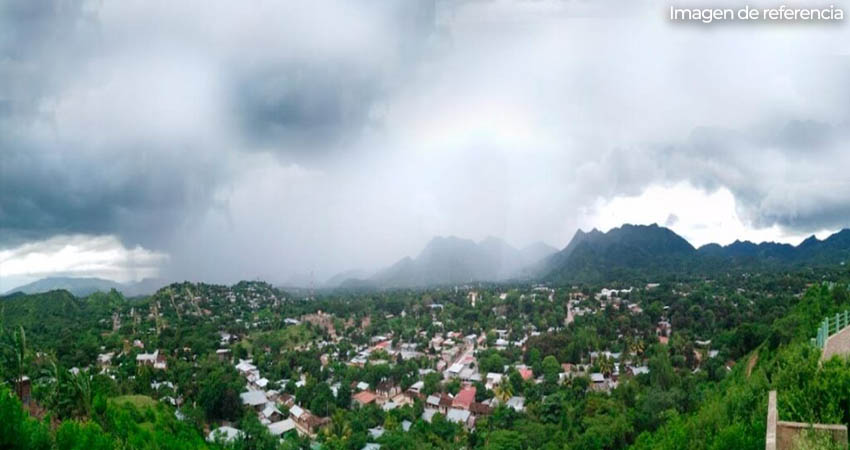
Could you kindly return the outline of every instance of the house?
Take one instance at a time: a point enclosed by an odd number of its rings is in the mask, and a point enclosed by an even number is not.
[[[410,387],[408,390],[416,394],[420,394],[422,389],[424,388],[424,381],[419,380],[421,381],[418,381],[412,385]]]
[[[241,430],[228,426],[222,426],[210,432],[207,437],[207,442],[220,442],[229,443],[245,435]]]
[[[277,396],[276,402],[280,405],[286,406],[287,408],[291,408],[294,404],[294,399],[291,394],[284,393],[282,393]]]
[[[634,376],[640,375],[643,374],[648,374],[650,369],[646,366],[632,366],[627,369],[630,374]]]
[[[459,377],[462,381],[467,382],[479,382],[482,380],[479,372],[475,369],[467,367],[460,371]]]
[[[413,396],[408,394],[413,394],[411,393],[400,393],[393,397],[391,401],[400,407],[406,405],[411,405],[414,403]]]
[[[112,358],[114,357],[114,352],[109,352],[107,353],[99,354],[97,358],[97,362],[99,366],[103,367],[107,367],[110,366]]]
[[[382,410],[386,412],[386,411],[390,411],[399,407],[400,405],[392,401],[388,401],[382,405]]]
[[[499,386],[502,382],[503,374],[499,373],[493,373],[491,372],[486,374],[485,381],[485,385],[488,389],[492,389],[497,386]]]
[[[377,397],[375,394],[370,391],[362,391],[352,396],[353,402],[359,406],[362,407],[376,401]]]
[[[431,423],[433,416],[440,412],[436,409],[430,408],[426,408],[423,410],[422,419],[427,422]]]
[[[244,360],[240,359],[240,361],[235,367],[241,374],[246,376],[250,373],[255,371],[258,368],[252,364],[252,359]]]
[[[446,377],[457,378],[460,374],[464,367],[465,366],[461,363],[454,363],[456,364],[452,364],[446,372]]]
[[[519,368],[518,371],[523,380],[528,380],[533,378],[533,371],[529,368]]]
[[[378,439],[383,435],[385,431],[383,427],[381,426],[376,426],[378,427],[368,429],[368,431],[370,435],[373,439]]]
[[[264,378],[259,378],[254,380],[252,384],[259,390],[263,390],[264,389],[268,386],[269,382],[269,380],[268,379],[263,377]]]
[[[271,422],[275,422],[280,421],[283,417],[282,413],[276,408],[274,402],[268,402],[265,406],[261,413],[262,417],[263,417]]]
[[[165,358],[157,349],[152,353],[139,353],[136,357],[137,364],[151,366],[155,369],[164,370],[167,366]]]
[[[492,412],[492,407],[486,404],[477,402],[472,402],[470,405],[469,410],[472,415],[478,417],[486,415],[490,415]]]
[[[451,408],[453,402],[453,398],[448,394],[444,394],[441,395],[439,403],[439,410],[445,415],[450,407]]]
[[[452,402],[452,408],[455,408],[464,410],[468,410],[471,404],[475,401],[476,389],[473,385],[462,389],[454,398]]]
[[[292,405],[290,408],[290,416],[296,420],[297,421],[302,418],[302,416],[306,414],[306,412],[304,409],[297,405]]]
[[[524,411],[524,407],[525,397],[515,396],[509,399],[506,403],[506,406],[512,408],[516,411],[520,412]]]
[[[596,372],[590,374],[591,383],[589,389],[596,391],[606,391],[610,388],[608,380],[605,378],[604,374]]]
[[[240,397],[243,403],[244,404],[249,406],[258,411],[262,411],[265,407],[266,403],[268,403],[267,397],[263,391],[252,390],[240,394]]]
[[[453,409],[449,409],[446,415],[446,420],[452,422],[462,425],[466,427],[471,428],[472,424],[471,420],[471,414],[468,410],[464,410],[452,408]]]
[[[231,353],[230,349],[218,349],[216,352],[217,357],[219,361],[224,362],[229,361]]]
[[[304,411],[300,418],[295,420],[296,425],[296,429],[302,433],[314,438],[319,431],[330,423],[330,418],[324,417],[326,418],[317,417],[308,411]]]
[[[284,434],[296,428],[294,421],[291,418],[280,421],[272,423],[268,425],[269,433],[275,436],[279,436]]]

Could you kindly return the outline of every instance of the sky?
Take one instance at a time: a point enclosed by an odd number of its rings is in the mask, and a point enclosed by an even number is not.
[[[496,235],[519,247],[539,241],[563,248],[578,228],[606,230],[624,223],[656,223],[669,227],[696,245],[740,239],[797,243],[812,233],[822,238],[850,223],[850,154],[844,147],[850,132],[850,31],[845,23],[672,24],[666,16],[670,3],[644,0],[458,0],[164,1],[7,0],[0,4],[0,291],[46,276],[96,276],[124,282],[154,277],[227,283],[258,278],[278,283],[309,278],[320,281],[348,269],[375,270],[420,251],[433,236],[450,235],[478,240]]]

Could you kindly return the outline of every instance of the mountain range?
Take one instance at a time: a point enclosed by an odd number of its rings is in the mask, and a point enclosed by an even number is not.
[[[433,238],[416,257],[407,257],[371,275],[359,270],[347,271],[334,276],[318,287],[352,289],[406,288],[461,284],[475,282],[540,281],[555,283],[602,282],[613,280],[644,279],[688,275],[708,276],[733,270],[752,271],[791,269],[804,266],[843,265],[850,259],[850,229],[844,229],[823,240],[811,236],[796,246],[771,242],[757,244],[747,241],[736,241],[728,245],[708,244],[697,249],[670,229],[656,225],[626,225],[604,232],[594,229],[588,232],[578,230],[568,244],[560,250],[539,242],[518,250],[495,236],[478,242],[451,236]],[[84,296],[96,291],[118,290],[128,297],[151,294],[166,283],[162,280],[148,279],[135,283],[124,284],[97,278],[52,277],[43,279],[14,289],[9,292],[37,293],[63,288],[77,296]]]
[[[730,245],[707,244],[697,249],[670,229],[656,225],[631,225],[627,224],[604,233],[594,229],[586,233],[579,230],[565,248],[540,262],[537,267],[537,274],[542,280],[554,282],[580,282],[603,281],[634,277],[654,277],[666,275],[709,275],[731,270],[766,270],[787,269],[805,265],[828,265],[843,264],[850,259],[850,230],[845,229],[821,241],[812,235],[797,246],[771,242],[757,244],[747,241],[736,241]]]
[[[151,278],[147,278],[137,282],[127,283],[121,283],[106,279],[91,277],[48,277],[14,288],[2,295],[6,295],[17,292],[28,294],[40,293],[55,290],[66,290],[75,296],[83,297],[95,292],[107,292],[113,289],[117,290],[127,297],[149,295],[168,283],[164,280]]]
[[[489,237],[479,242],[450,236],[433,238],[415,258],[407,257],[367,278],[350,278],[340,283],[338,287],[349,288],[360,288],[377,287],[382,288],[415,287],[460,284],[479,281],[502,281],[521,278],[528,278],[533,274],[530,270],[534,264],[546,257],[557,252],[556,248],[538,242],[518,250],[499,238]]]

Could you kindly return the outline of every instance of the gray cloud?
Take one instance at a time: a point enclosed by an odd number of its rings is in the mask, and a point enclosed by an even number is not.
[[[725,187],[734,194],[740,215],[754,227],[780,226],[798,233],[846,226],[850,215],[845,152],[850,116],[846,26],[802,29],[671,27],[652,2],[472,1],[318,1],[303,3],[13,1],[2,4],[0,19],[0,249],[67,234],[117,235],[127,247],[138,245],[172,255],[168,269],[179,276],[223,280],[260,275],[274,281],[315,270],[318,278],[343,269],[377,267],[418,250],[432,235],[503,236],[519,246],[541,239],[562,246],[601,201],[640,194],[649,186],[686,181],[708,192]]]
[[[791,120],[738,131],[709,128],[696,129],[685,142],[659,152],[669,157],[663,176],[672,180],[687,180],[710,191],[722,186],[728,188],[735,196],[740,214],[755,227],[762,228],[776,224],[790,231],[801,233],[824,229],[840,229],[850,224],[850,179],[843,175],[850,163],[845,144],[850,136],[850,127],[843,123],[828,123],[809,120]]]

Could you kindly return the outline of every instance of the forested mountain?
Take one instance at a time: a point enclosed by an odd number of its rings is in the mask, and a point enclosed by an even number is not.
[[[120,291],[126,296],[131,297],[151,294],[167,282],[156,279],[144,279],[138,282],[126,283],[121,283],[100,278],[88,277],[47,277],[10,290],[6,294],[17,292],[29,294],[42,293],[57,290],[65,290],[78,297],[86,296],[95,292],[108,292],[113,289]]]
[[[850,230],[843,230],[822,241],[812,236],[797,246],[770,242],[757,244],[747,241],[737,241],[728,245],[708,244],[696,249],[670,229],[656,225],[631,225],[627,224],[604,233],[595,229],[588,233],[579,230],[564,249],[550,256],[536,268],[543,280],[554,282],[578,282],[585,281],[598,282],[616,279],[648,279],[684,275],[698,275],[709,276],[732,269],[741,270],[771,270],[792,268],[803,265],[819,265],[844,264],[850,257]]]
[[[850,259],[850,230],[845,229],[823,240],[812,236],[796,246],[774,242],[754,243],[747,241],[736,241],[729,245],[707,244],[697,249],[670,229],[656,225],[626,225],[604,232],[594,229],[589,232],[578,230],[566,247],[559,251],[539,241],[520,250],[493,236],[479,242],[455,237],[434,237],[416,258],[407,257],[371,276],[360,270],[352,270],[335,275],[318,287],[350,289],[367,289],[439,286],[482,281],[537,280],[555,283],[598,282],[639,279],[648,281],[681,276],[711,276],[731,270],[774,270],[798,268],[804,265],[841,265]],[[162,280],[146,279],[136,283],[122,283],[96,278],[51,277],[13,289],[9,292],[40,293],[63,288],[77,297],[116,289],[128,297],[151,294],[167,283]],[[313,286],[310,281],[292,282],[292,286]]]
[[[370,279],[374,284],[384,287],[412,287],[463,283],[477,281],[499,281],[523,276],[523,269],[556,250],[542,243],[536,243],[522,249],[517,249],[498,238],[490,237],[480,242],[454,237],[436,237],[429,242],[421,253],[415,258],[408,257],[379,272]]]
[[[618,276],[624,273],[667,270],[675,270],[692,259],[696,251],[688,242],[667,228],[651,225],[647,226],[627,224],[604,233],[595,229],[588,233],[579,230],[568,245],[561,251],[551,256],[543,264],[542,271],[543,279],[557,281],[584,280],[601,280]]]

